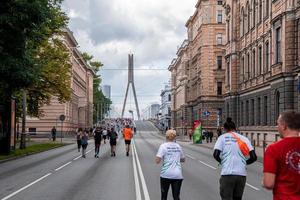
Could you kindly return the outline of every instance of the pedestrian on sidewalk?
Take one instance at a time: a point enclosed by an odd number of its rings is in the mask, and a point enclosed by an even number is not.
[[[126,152],[126,156],[129,156],[130,147],[131,143],[131,140],[133,136],[132,130],[129,125],[126,125],[124,129],[123,130],[123,135],[125,142]]]
[[[220,191],[220,195],[222,200],[242,200],[243,193],[246,182],[246,178],[247,174],[246,169],[246,165],[251,164],[257,160],[257,157],[253,147],[250,142],[247,138],[237,133],[235,124],[231,118],[227,118],[226,122],[224,124],[224,129],[226,132],[218,138],[214,148],[214,152],[213,156],[221,165]]]
[[[56,139],[56,129],[54,125],[51,131],[51,133],[53,141],[57,140]]]
[[[116,131],[115,132],[114,128],[111,128],[111,131],[110,131],[108,136],[110,141],[111,151],[111,156],[114,156],[115,158],[116,154],[116,146],[118,135]]]
[[[99,153],[101,144],[102,136],[102,127],[96,127],[95,131],[94,132],[95,151],[95,156],[94,156],[95,158],[99,158]]]
[[[77,132],[76,133],[76,138],[77,144],[78,152],[80,152],[81,146],[81,137],[83,129],[82,128],[78,128]]]
[[[86,158],[86,151],[88,144],[88,132],[90,131],[86,130],[82,133],[81,138],[82,152],[82,157],[85,158]]]
[[[180,192],[183,179],[182,171],[181,162],[185,162],[185,157],[182,149],[180,145],[175,142],[176,134],[176,130],[168,130],[166,133],[166,142],[160,145],[158,152],[157,152],[155,161],[158,165],[162,161],[160,176],[161,196],[161,200],[167,200],[168,191],[171,184],[173,199],[176,200],[180,200]]]
[[[300,139],[299,135],[300,127],[300,113],[292,111],[287,111],[280,114],[277,121],[277,128],[282,140],[281,140],[270,145],[267,148],[264,155],[264,166],[263,185],[266,189],[273,190],[273,200],[300,200]]]

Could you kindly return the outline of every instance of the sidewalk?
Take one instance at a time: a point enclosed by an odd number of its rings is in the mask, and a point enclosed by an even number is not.
[[[179,138],[178,141],[189,143],[189,144],[205,148],[212,149],[213,149],[216,142],[215,137],[212,142],[213,143],[208,143],[205,141],[204,140],[202,144],[195,144],[191,141],[189,139],[186,135],[184,138]],[[258,162],[263,162],[263,148],[261,147],[254,147],[255,149],[256,155],[257,153]]]

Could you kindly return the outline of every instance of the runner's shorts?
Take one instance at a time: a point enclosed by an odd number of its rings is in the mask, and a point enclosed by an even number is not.
[[[131,140],[125,140],[125,144],[131,145],[129,144],[131,144]]]

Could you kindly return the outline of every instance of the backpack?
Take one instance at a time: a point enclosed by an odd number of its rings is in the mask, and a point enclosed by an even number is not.
[[[238,143],[239,148],[244,156],[248,156],[250,151],[248,145],[247,146],[246,142],[242,141],[240,138],[235,135],[235,133],[231,132],[230,133],[237,141],[237,145]]]

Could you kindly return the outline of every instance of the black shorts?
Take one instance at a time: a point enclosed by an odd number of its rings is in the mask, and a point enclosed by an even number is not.
[[[131,144],[131,140],[125,140],[125,144],[130,145]]]
[[[114,139],[110,139],[110,145],[112,146],[116,145],[116,140]]]

